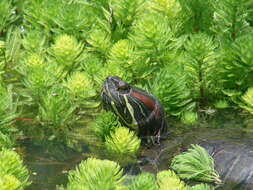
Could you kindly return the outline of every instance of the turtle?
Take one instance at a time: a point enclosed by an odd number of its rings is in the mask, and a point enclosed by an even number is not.
[[[200,129],[186,133],[179,136],[168,135],[168,126],[166,116],[163,107],[154,95],[142,89],[132,86],[117,76],[109,76],[105,81],[102,90],[102,101],[106,110],[114,112],[121,120],[122,124],[138,132],[140,137],[154,136],[159,141],[161,136],[165,136],[164,140],[153,148],[147,147],[142,149],[140,157],[142,157],[142,161],[139,165],[141,171],[157,172],[164,169],[168,169],[169,161],[176,155],[187,149],[192,144],[198,144],[204,147],[214,159],[215,167],[222,179],[224,185],[219,188],[222,190],[253,190],[253,134],[246,133],[241,129]]]
[[[101,95],[103,104],[105,109],[113,112],[119,117],[122,124],[137,132],[138,135],[143,139],[151,139],[155,143],[159,143],[161,138],[164,139],[167,135],[167,129],[168,127],[163,107],[156,97],[150,93],[146,91],[131,85],[124,81],[118,76],[108,76],[104,82]]]

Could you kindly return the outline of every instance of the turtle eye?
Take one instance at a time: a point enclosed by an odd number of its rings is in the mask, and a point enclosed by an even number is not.
[[[118,88],[118,91],[124,91],[124,92],[128,91],[130,87],[127,83],[123,82],[119,82],[118,86],[117,90]]]

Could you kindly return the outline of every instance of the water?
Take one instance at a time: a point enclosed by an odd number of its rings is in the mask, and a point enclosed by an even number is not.
[[[35,145],[32,139],[20,141],[21,153],[24,157],[26,166],[31,170],[31,180],[33,183],[26,189],[31,190],[52,190],[56,189],[56,185],[65,185],[67,182],[67,171],[75,168],[81,161],[86,159],[94,151],[89,149],[88,145],[81,141],[83,147],[81,151],[75,151],[62,145],[56,145],[50,148],[45,145]],[[251,126],[252,116],[236,111],[226,110],[222,111],[217,111],[211,114],[202,114],[199,124],[195,126],[186,126],[173,118],[169,118],[170,127],[170,131],[172,131],[170,138],[174,139],[181,136],[188,131],[200,130],[209,127],[214,129],[231,127],[238,128],[243,128],[251,130]],[[157,147],[149,149],[142,147],[139,161],[143,162],[143,160],[160,159],[158,150],[157,152]],[[139,171],[147,171],[155,173],[164,167],[161,163],[159,167],[155,164],[142,164]],[[170,150],[175,153],[175,149],[181,142],[172,140],[167,146],[170,146]],[[168,160],[164,160],[164,164],[168,164]]]

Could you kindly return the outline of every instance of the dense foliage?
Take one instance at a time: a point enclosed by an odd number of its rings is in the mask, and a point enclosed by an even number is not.
[[[190,125],[196,124],[198,119],[210,110],[231,107],[240,111],[245,109],[248,113],[253,114],[253,76],[253,65],[252,58],[253,54],[252,13],[253,2],[249,0],[190,0],[40,0],[0,0],[0,146],[9,148],[15,144],[16,137],[36,137],[33,142],[44,143],[61,143],[74,147],[76,142],[75,138],[86,125],[94,126],[91,122],[94,115],[99,115],[95,120],[95,129],[91,131],[109,151],[117,151],[114,145],[120,128],[126,135],[124,139],[136,146],[130,147],[121,146],[120,151],[136,153],[139,147],[139,141],[134,134],[121,127],[118,120],[101,112],[100,95],[102,84],[106,77],[110,75],[118,75],[133,85],[144,87],[158,98],[164,106],[167,115],[179,119],[184,123]],[[145,188],[156,189],[152,185],[154,176],[143,174],[133,182],[132,187],[149,185],[142,182],[144,178],[149,179],[150,187]],[[11,176],[3,176],[4,179],[16,180]]]
[[[168,0],[122,0],[118,1],[110,0],[97,1],[91,0],[82,1],[78,0],[35,1],[3,0],[1,4],[0,15],[0,51],[1,101],[5,101],[0,108],[0,119],[1,134],[5,135],[11,132],[17,119],[23,123],[29,123],[29,127],[18,128],[27,135],[64,142],[71,145],[71,132],[83,127],[82,123],[91,116],[100,112],[100,104],[99,95],[103,80],[109,75],[117,75],[134,85],[144,86],[161,100],[168,115],[179,117],[187,124],[194,124],[198,118],[199,111],[211,108],[227,107],[232,104],[245,109],[252,113],[249,93],[252,81],[252,36],[251,1],[247,0],[232,1],[224,0],[217,2],[213,0],[202,1]]]

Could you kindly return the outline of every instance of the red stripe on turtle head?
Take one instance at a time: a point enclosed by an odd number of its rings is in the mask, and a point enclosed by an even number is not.
[[[156,106],[156,102],[151,98],[144,95],[140,93],[132,91],[131,93],[131,97],[132,96],[136,98],[142,102],[149,108],[147,109],[154,110]]]

